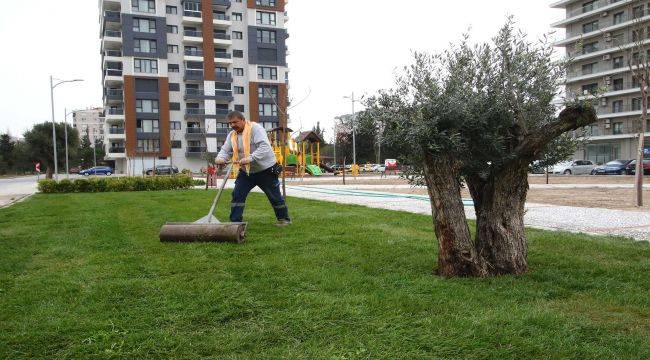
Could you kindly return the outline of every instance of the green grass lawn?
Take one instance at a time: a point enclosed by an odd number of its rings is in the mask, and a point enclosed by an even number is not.
[[[39,195],[0,212],[0,358],[230,358],[313,358],[336,359],[377,358],[650,358],[650,244],[619,239],[529,230],[529,274],[519,277],[444,280],[433,275],[437,245],[432,235],[431,217],[292,198],[288,201],[295,225],[276,229],[271,209],[263,195],[252,194],[245,214],[249,223],[247,244],[161,244],[156,236],[164,221],[191,221],[206,214],[213,192],[184,191],[176,192]],[[217,213],[225,220],[228,207],[224,202]]]

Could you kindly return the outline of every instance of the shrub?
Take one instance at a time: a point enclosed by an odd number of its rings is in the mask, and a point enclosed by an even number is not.
[[[78,179],[71,181],[66,179],[58,182],[53,180],[41,180],[38,184],[39,191],[43,193],[62,193],[81,192],[85,193],[92,192],[118,192],[141,191],[175,190],[180,189],[188,189],[194,186],[192,178],[184,175],[177,175],[175,176],[137,177],[92,178],[90,179]]]
[[[206,185],[206,181],[202,179],[193,179],[193,185],[196,186],[204,186]]]

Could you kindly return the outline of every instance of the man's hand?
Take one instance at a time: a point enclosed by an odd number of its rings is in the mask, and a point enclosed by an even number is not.
[[[227,162],[223,159],[215,159],[215,164],[219,166],[225,165],[226,163]]]
[[[239,159],[239,164],[243,166],[243,165],[247,165],[251,163],[251,159],[249,158],[244,158],[240,160]]]

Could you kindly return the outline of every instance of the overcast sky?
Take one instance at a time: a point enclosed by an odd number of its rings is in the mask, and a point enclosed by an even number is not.
[[[563,11],[549,8],[550,0],[476,0],[464,2],[425,0],[329,0],[323,8],[320,2],[309,0],[291,0],[287,7],[290,20],[287,25],[290,36],[289,41],[290,93],[293,103],[289,112],[294,130],[311,128],[319,120],[330,136],[335,116],[352,112],[350,101],[342,98],[353,91],[358,95],[374,93],[378,89],[392,87],[395,69],[409,64],[412,50],[438,52],[456,40],[471,26],[472,38],[477,41],[487,40],[493,36],[509,14],[514,15],[520,27],[532,37],[537,38],[552,30],[549,24],[563,18]],[[102,97],[99,46],[98,0],[32,1],[15,1],[0,14],[0,31],[4,44],[3,55],[0,59],[0,133],[8,132],[19,135],[36,123],[50,120],[49,75],[64,79],[81,78],[86,82],[62,85],[55,90],[55,113],[57,121],[62,121],[64,108],[73,109],[101,106]],[[563,31],[558,31],[554,37],[563,38]],[[25,22],[25,15],[29,15],[29,22]]]

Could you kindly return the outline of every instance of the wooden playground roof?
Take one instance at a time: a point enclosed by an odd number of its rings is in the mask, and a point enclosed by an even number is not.
[[[305,131],[307,132],[302,132],[298,137],[298,142],[304,142],[306,141],[314,143],[318,142],[323,143],[326,141],[315,132],[313,131]]]

